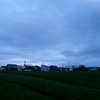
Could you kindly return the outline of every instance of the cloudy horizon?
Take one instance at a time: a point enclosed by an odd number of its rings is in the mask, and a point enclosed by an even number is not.
[[[99,44],[100,36],[100,1],[98,0],[28,0],[30,1],[24,0],[0,0],[0,48],[1,46],[0,53],[0,65],[5,65],[9,63],[23,64],[25,59],[27,63],[35,65],[36,64],[41,65],[43,62],[48,65],[56,65],[61,66],[63,63],[66,67],[70,61],[70,65],[78,65],[83,64],[87,66],[100,66],[100,42]]]

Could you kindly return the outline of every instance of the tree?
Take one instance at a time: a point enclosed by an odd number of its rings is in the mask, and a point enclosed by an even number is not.
[[[74,68],[73,71],[78,71],[78,68]]]
[[[80,70],[78,71],[87,71],[87,67],[86,69],[85,65],[79,65],[78,69]]]

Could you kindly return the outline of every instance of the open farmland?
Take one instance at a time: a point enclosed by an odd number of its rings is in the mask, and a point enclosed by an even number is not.
[[[2,100],[7,100],[8,96],[10,100],[22,100],[20,99],[25,98],[28,100],[28,97],[30,100],[34,99],[35,100],[72,100],[100,100],[100,73],[98,72],[34,72],[25,72],[7,71],[4,71],[0,72],[0,90],[1,96],[0,96]],[[18,95],[13,95],[16,94]]]

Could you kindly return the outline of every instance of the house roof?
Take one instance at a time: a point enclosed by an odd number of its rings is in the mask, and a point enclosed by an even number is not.
[[[23,68],[20,66],[16,67],[19,68]]]
[[[9,66],[18,66],[15,64],[6,64]]]
[[[17,65],[17,68],[20,69],[23,67],[21,65]]]

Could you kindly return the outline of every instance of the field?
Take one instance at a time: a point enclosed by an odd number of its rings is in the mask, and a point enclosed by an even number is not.
[[[30,72],[26,72],[8,71],[1,71],[0,74],[0,100],[37,100],[100,100],[100,72],[35,72],[37,71]]]

